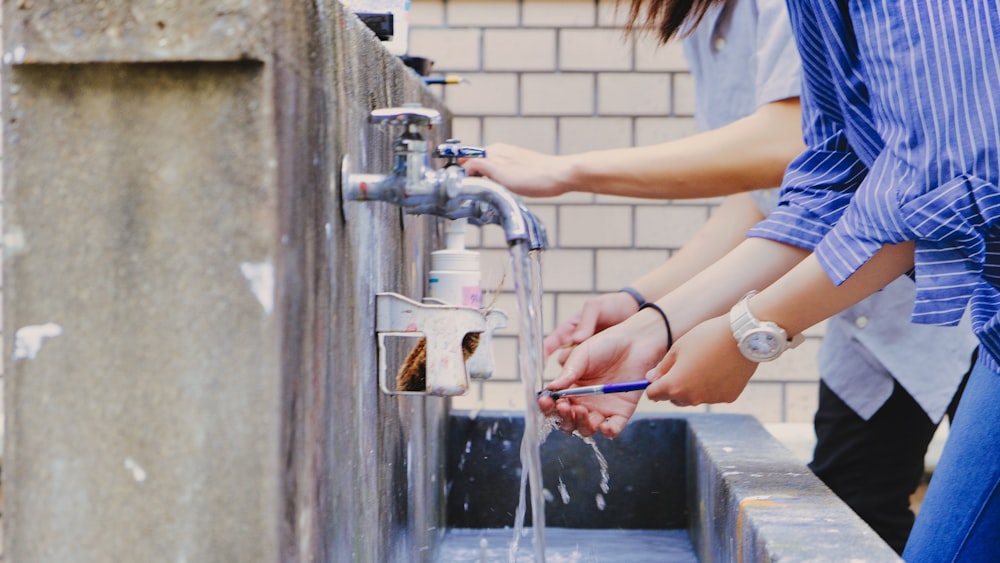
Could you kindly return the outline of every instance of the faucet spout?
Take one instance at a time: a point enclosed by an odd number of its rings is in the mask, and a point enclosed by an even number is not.
[[[458,193],[454,198],[461,204],[468,201],[468,205],[460,205],[458,217],[465,216],[477,224],[498,224],[504,231],[508,245],[524,240],[532,250],[544,250],[547,246],[547,237],[544,225],[514,194],[499,184],[484,177],[466,176],[461,179]]]

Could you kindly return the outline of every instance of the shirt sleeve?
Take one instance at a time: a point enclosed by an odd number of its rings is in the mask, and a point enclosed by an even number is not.
[[[801,89],[803,136],[807,149],[788,166],[783,180],[781,200],[774,212],[748,232],[748,236],[767,238],[813,251],[842,216],[868,170],[862,158],[855,151],[845,127],[836,89],[827,66],[829,62],[823,49],[811,49],[805,43],[800,50],[804,72]],[[792,24],[800,31],[799,36],[809,32],[810,15],[799,3],[791,2],[788,8]]]
[[[976,0],[935,0],[886,6],[887,2],[853,3],[849,12],[821,0],[790,2],[790,18],[797,35],[804,68],[803,113],[807,151],[787,168],[779,210],[749,233],[813,249],[832,282],[841,284],[885,245],[914,240],[916,296],[912,319],[918,323],[946,325],[957,324],[967,307],[971,307],[972,325],[994,358],[1000,358],[1000,242],[1000,103],[1000,52],[995,45],[1000,33],[1000,12],[983,10]]]

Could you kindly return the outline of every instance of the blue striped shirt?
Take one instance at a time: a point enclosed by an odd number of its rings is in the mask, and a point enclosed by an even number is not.
[[[840,285],[885,244],[915,240],[915,278],[917,291],[912,320],[923,324],[955,325],[968,305],[974,330],[997,369],[1000,365],[1000,236],[1000,159],[1000,16],[996,0],[789,0],[789,11],[803,63],[803,125],[807,150],[787,168],[779,208],[748,234],[812,249],[832,281]]]

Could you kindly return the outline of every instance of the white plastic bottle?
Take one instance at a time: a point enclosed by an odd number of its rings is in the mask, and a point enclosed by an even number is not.
[[[446,229],[446,248],[431,252],[431,270],[429,274],[429,297],[437,299],[446,304],[477,308],[481,308],[482,302],[481,277],[479,253],[465,249],[465,231],[467,223],[466,218],[447,222]]]

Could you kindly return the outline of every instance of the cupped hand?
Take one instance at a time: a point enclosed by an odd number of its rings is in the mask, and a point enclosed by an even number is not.
[[[666,347],[665,332],[661,320],[653,315],[637,314],[627,321],[596,334],[572,350],[567,359],[560,375],[546,387],[551,390],[565,389],[574,386],[583,386],[641,380],[663,355]],[[539,397],[538,404],[543,413],[561,419],[559,426],[563,432],[577,432],[586,437],[598,432],[612,439],[619,435],[633,414],[642,395],[641,391],[579,397],[563,397],[556,401],[546,394]]]
[[[555,351],[563,349],[557,359],[560,364],[564,365],[573,347],[583,342],[595,334],[624,321],[637,311],[638,306],[634,298],[623,292],[600,294],[588,299],[581,310],[568,320],[558,325],[543,341],[543,351],[546,359]]]
[[[548,197],[557,196],[567,192],[568,188],[559,181],[567,162],[566,157],[550,155],[503,143],[497,143],[486,146],[486,158],[467,159],[460,161],[470,175],[484,176],[504,186],[516,194],[527,197]]]
[[[758,365],[744,357],[737,347],[728,318],[724,316],[711,319],[698,325],[675,342],[674,346],[646,376],[652,382],[646,390],[647,396],[653,401],[670,401],[679,406],[693,406],[706,403],[727,403],[735,401],[743,391]]]

